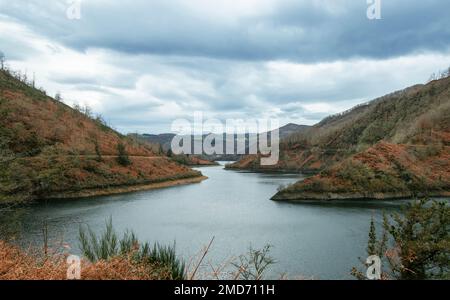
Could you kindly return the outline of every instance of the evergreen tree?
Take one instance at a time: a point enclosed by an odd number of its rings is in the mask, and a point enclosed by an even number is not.
[[[5,68],[5,57],[4,53],[0,51],[0,66],[1,70],[4,70]]]
[[[59,102],[63,101],[62,100],[62,97],[60,92],[57,92],[55,95],[54,99]]]
[[[367,249],[368,255],[377,255],[382,259],[384,268],[389,270],[382,272],[382,278],[405,280],[446,279],[450,279],[450,206],[445,202],[421,200],[408,204],[403,209],[403,214],[391,214],[391,222],[386,215],[383,221],[383,233],[381,239],[377,240],[375,225],[372,218],[369,233],[369,240]],[[365,279],[364,273],[352,268],[352,275],[359,279]],[[365,261],[361,260],[366,268]]]
[[[128,156],[125,145],[121,143],[120,142],[117,146],[118,152],[118,163],[123,166],[127,166],[131,165],[131,162]]]
[[[377,253],[376,248],[377,241],[375,224],[374,217],[372,217],[370,225],[369,234],[369,238],[368,242],[367,253],[369,256],[378,254]]]
[[[99,162],[102,162],[103,160],[100,149],[98,142],[98,141],[96,138],[94,141],[95,149],[95,151],[97,156],[96,160]]]

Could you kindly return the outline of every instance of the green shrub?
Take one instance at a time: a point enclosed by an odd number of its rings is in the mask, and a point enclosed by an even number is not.
[[[88,225],[87,228],[80,226],[79,231],[79,238],[80,248],[83,254],[89,261],[94,262],[101,260],[108,260],[115,257],[131,255],[132,259],[138,263],[150,264],[170,273],[173,280],[183,280],[186,276],[185,264],[183,260],[176,257],[175,245],[171,246],[163,246],[157,243],[151,247],[149,243],[145,243],[141,245],[135,234],[131,231],[126,231],[120,240],[118,235],[115,231],[112,224],[112,217],[106,223],[106,229],[99,237]]]
[[[131,162],[129,158],[124,144],[120,143],[117,145],[118,155],[118,163],[123,166],[127,166],[131,165]]]
[[[96,160],[99,162],[103,162],[103,160],[100,148],[98,142],[98,140],[96,139],[94,139],[94,143],[95,151],[97,156]]]
[[[393,214],[390,219],[384,216],[382,237],[377,238],[374,220],[371,221],[367,251],[367,255],[377,255],[381,258],[383,263],[382,278],[387,279],[413,280],[436,279],[450,279],[450,208],[447,202],[422,200],[410,203],[403,207],[403,214]],[[352,274],[359,279],[365,279],[364,273],[353,267]],[[361,262],[367,267],[364,260]]]
[[[167,267],[170,272],[173,279],[177,280],[181,280],[185,279],[186,275],[185,265],[183,261],[177,258],[175,248],[175,244],[166,246],[158,244],[159,243],[154,244],[152,248],[150,248],[149,244],[145,243],[138,254],[137,260],[141,261],[146,262],[163,266],[163,267]]]

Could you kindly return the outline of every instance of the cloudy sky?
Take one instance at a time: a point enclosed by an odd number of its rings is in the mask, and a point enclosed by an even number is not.
[[[96,112],[102,114],[113,127],[123,132],[160,133],[170,131],[170,123],[177,118],[191,118],[194,111],[203,111],[206,116],[224,120],[228,118],[279,118],[281,123],[314,124],[324,117],[385,94],[414,84],[426,82],[431,73],[450,66],[450,0],[413,1],[409,0],[381,0],[381,20],[371,20],[367,18],[368,0],[137,0],[131,1],[81,0],[81,19],[68,19],[67,11],[73,1],[59,0],[0,0],[0,50],[4,52],[12,68],[36,74],[37,83],[53,95],[59,90],[67,104],[89,105]]]

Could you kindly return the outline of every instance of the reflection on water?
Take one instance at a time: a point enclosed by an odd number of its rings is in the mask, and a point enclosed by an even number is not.
[[[42,242],[42,223],[47,219],[53,241],[64,241],[70,244],[73,252],[77,252],[77,237],[79,224],[86,223],[99,230],[103,229],[105,220],[111,215],[117,230],[133,229],[141,240],[168,243],[176,242],[178,252],[188,259],[196,254],[215,236],[215,240],[208,258],[214,263],[220,263],[233,256],[245,253],[250,245],[260,249],[266,244],[273,245],[272,255],[278,262],[273,268],[272,276],[287,272],[291,276],[313,276],[320,279],[338,279],[349,278],[350,268],[359,265],[358,257],[364,256],[370,219],[373,214],[379,221],[383,211],[389,212],[397,210],[403,201],[369,202],[309,203],[305,204],[281,203],[270,201],[279,186],[293,183],[303,177],[297,174],[269,174],[227,171],[220,166],[200,168],[209,179],[199,184],[126,194],[75,200],[65,200],[34,204],[7,214],[1,217],[2,227],[13,233],[23,245]]]

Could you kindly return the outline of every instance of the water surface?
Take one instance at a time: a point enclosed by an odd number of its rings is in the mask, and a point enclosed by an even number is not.
[[[303,178],[298,174],[272,174],[252,173],[224,170],[222,166],[200,168],[209,179],[201,183],[158,190],[74,200],[61,200],[31,205],[1,219],[11,225],[11,217],[15,220],[14,228],[19,228],[17,238],[24,244],[40,244],[42,240],[42,223],[47,220],[53,241],[66,241],[72,248],[72,252],[77,253],[77,237],[79,224],[88,224],[95,230],[103,230],[105,221],[111,216],[115,227],[119,232],[130,228],[144,241],[167,243],[176,242],[177,252],[188,260],[200,251],[215,236],[215,240],[207,259],[216,265],[234,256],[245,253],[250,245],[258,249],[267,244],[274,245],[271,254],[278,263],[272,267],[271,275],[275,278],[284,272],[291,278],[300,276],[321,279],[341,279],[350,278],[349,271],[354,266],[359,266],[358,257],[364,257],[370,219],[373,214],[379,221],[383,209],[388,212],[398,210],[400,201],[373,202],[351,202],[308,204],[278,203],[270,200],[279,186],[291,183]]]

